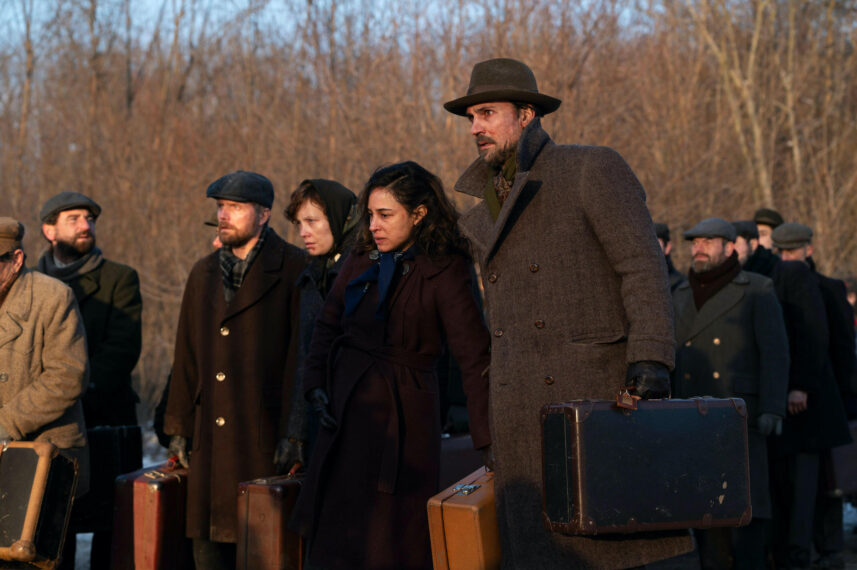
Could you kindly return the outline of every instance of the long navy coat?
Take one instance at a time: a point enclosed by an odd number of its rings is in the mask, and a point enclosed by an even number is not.
[[[310,563],[323,568],[431,568],[426,503],[438,490],[440,442],[439,399],[434,365],[446,339],[461,367],[475,448],[490,444],[487,416],[488,378],[484,375],[489,362],[488,335],[471,291],[469,262],[462,255],[433,260],[422,254],[406,261],[390,298],[387,319],[376,320],[377,288],[373,282],[353,314],[344,316],[344,292],[346,284],[377,262],[367,253],[351,253],[328,296],[315,328],[304,377],[306,391],[325,386],[330,395],[332,412],[338,423],[336,432],[321,428],[296,510],[295,522],[310,539]]]

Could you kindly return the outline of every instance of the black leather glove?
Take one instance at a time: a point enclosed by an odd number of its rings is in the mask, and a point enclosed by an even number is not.
[[[625,386],[633,390],[634,394],[640,397],[644,400],[670,398],[670,377],[668,367],[662,363],[651,361],[638,361],[630,364],[627,371]]]
[[[189,468],[189,462],[187,452],[187,440],[185,437],[178,435],[173,435],[171,438],[168,449],[169,457],[176,457],[179,464],[185,468]]]
[[[773,434],[777,435],[781,435],[782,431],[782,417],[776,414],[770,413],[762,413],[758,418],[757,423],[758,431],[764,436],[768,436]]]
[[[278,475],[291,472],[294,467],[295,471],[306,463],[303,450],[303,442],[292,437],[288,438],[284,438],[280,440],[274,454],[274,462]]]
[[[483,463],[488,471],[493,471],[495,462],[492,447],[490,444],[481,449]]]
[[[333,430],[337,429],[337,422],[331,414],[329,407],[329,399],[327,394],[323,388],[314,388],[309,394],[307,398],[318,417],[320,425],[326,429]]]

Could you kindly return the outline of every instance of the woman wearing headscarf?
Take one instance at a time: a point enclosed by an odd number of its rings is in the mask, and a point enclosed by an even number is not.
[[[353,192],[338,182],[324,179],[308,179],[301,182],[291,195],[290,203],[284,210],[285,217],[295,225],[310,257],[306,268],[297,279],[300,292],[298,363],[292,408],[289,421],[289,437],[278,451],[289,459],[281,464],[292,465],[292,471],[305,464],[310,455],[318,428],[318,424],[314,414],[307,414],[307,401],[303,398],[302,379],[303,363],[307,355],[314,325],[329,290],[344,263],[357,223],[356,208],[357,198]]]
[[[489,338],[471,288],[469,246],[457,228],[457,212],[446,197],[439,179],[414,162],[404,162],[377,170],[364,187],[359,203],[360,222],[354,247],[331,290],[315,327],[304,376],[306,394],[318,414],[321,427],[293,521],[309,542],[309,562],[313,568],[431,568],[426,501],[438,491],[440,444],[439,401],[435,365],[446,340],[461,367],[475,448],[486,448],[490,443],[487,414]]]

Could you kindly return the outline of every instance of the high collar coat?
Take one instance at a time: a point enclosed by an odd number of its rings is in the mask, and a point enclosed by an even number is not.
[[[238,483],[275,474],[273,456],[278,440],[286,435],[297,347],[298,295],[295,283],[304,266],[304,253],[270,231],[230,304],[225,301],[218,251],[214,252],[197,262],[189,275],[180,312],[173,369],[164,423],[165,433],[192,438],[187,503],[187,536],[222,542],[237,542],[237,506],[236,491]]]
[[[673,377],[673,397],[682,398],[702,396],[743,398],[747,405],[749,429],[749,449],[752,513],[755,518],[770,518],[771,514],[766,438],[756,429],[759,414],[770,413],[785,417],[789,363],[787,335],[781,309],[770,279],[760,275],[742,271],[729,283],[709,299],[697,310],[690,284],[684,281],[673,294],[675,308],[677,349],[676,366]]]
[[[525,128],[518,146],[518,169],[510,192],[495,223],[484,200],[461,217],[460,224],[473,245],[480,262],[485,294],[485,307],[491,333],[490,417],[496,468],[495,484],[504,568],[624,568],[670,557],[692,549],[687,532],[660,538],[629,536],[622,541],[562,536],[544,531],[541,512],[540,408],[545,404],[583,398],[613,399],[624,382],[628,363],[645,360],[661,362],[671,368],[674,360],[673,318],[665,263],[645,201],[644,191],[628,165],[615,151],[604,147],[554,145],[537,118]],[[480,157],[462,174],[454,189],[481,198],[494,173]]]

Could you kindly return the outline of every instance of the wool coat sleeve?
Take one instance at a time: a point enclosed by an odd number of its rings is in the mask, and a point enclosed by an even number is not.
[[[125,387],[118,379],[129,377],[140,356],[142,344],[141,315],[142,311],[142,302],[138,273],[130,268],[120,274],[113,286],[110,309],[104,337],[98,342],[90,356],[90,363],[92,371],[92,381],[96,383],[95,388],[99,391],[106,392],[117,391]]]
[[[753,312],[754,328],[756,341],[759,351],[759,414],[771,413],[784,417],[786,409],[789,367],[789,345],[782,310],[773,288],[773,283],[769,280],[765,280],[761,292],[756,294]]]
[[[24,387],[0,406],[0,422],[13,439],[20,440],[58,419],[75,404],[83,393],[88,379],[87,350],[84,330],[74,297],[70,289],[65,288],[50,303],[42,299],[43,304],[38,310],[38,318],[44,320],[40,324],[45,330],[44,345],[41,349],[41,371]]]
[[[443,276],[434,282],[442,325],[446,335],[449,347],[460,367],[470,421],[470,429],[474,447],[478,449],[490,445],[488,401],[488,367],[490,360],[489,349],[490,341],[487,329],[473,294],[470,266],[465,258],[456,256],[450,267],[443,272]]]
[[[670,297],[666,265],[655,235],[653,223],[645,203],[645,192],[630,167],[618,153],[608,147],[596,147],[580,173],[581,203],[587,219],[596,235],[613,269],[621,279],[621,295],[629,327],[626,359],[628,363],[647,360],[660,362],[672,369],[674,365],[675,347],[673,328],[673,309]]]
[[[779,275],[778,279],[786,291],[780,297],[789,340],[791,358],[788,390],[800,390],[812,395],[818,395],[823,375],[820,371],[824,370],[827,365],[826,361],[829,357],[829,334],[824,303],[816,278],[804,263],[796,261],[782,261],[778,266]]]

